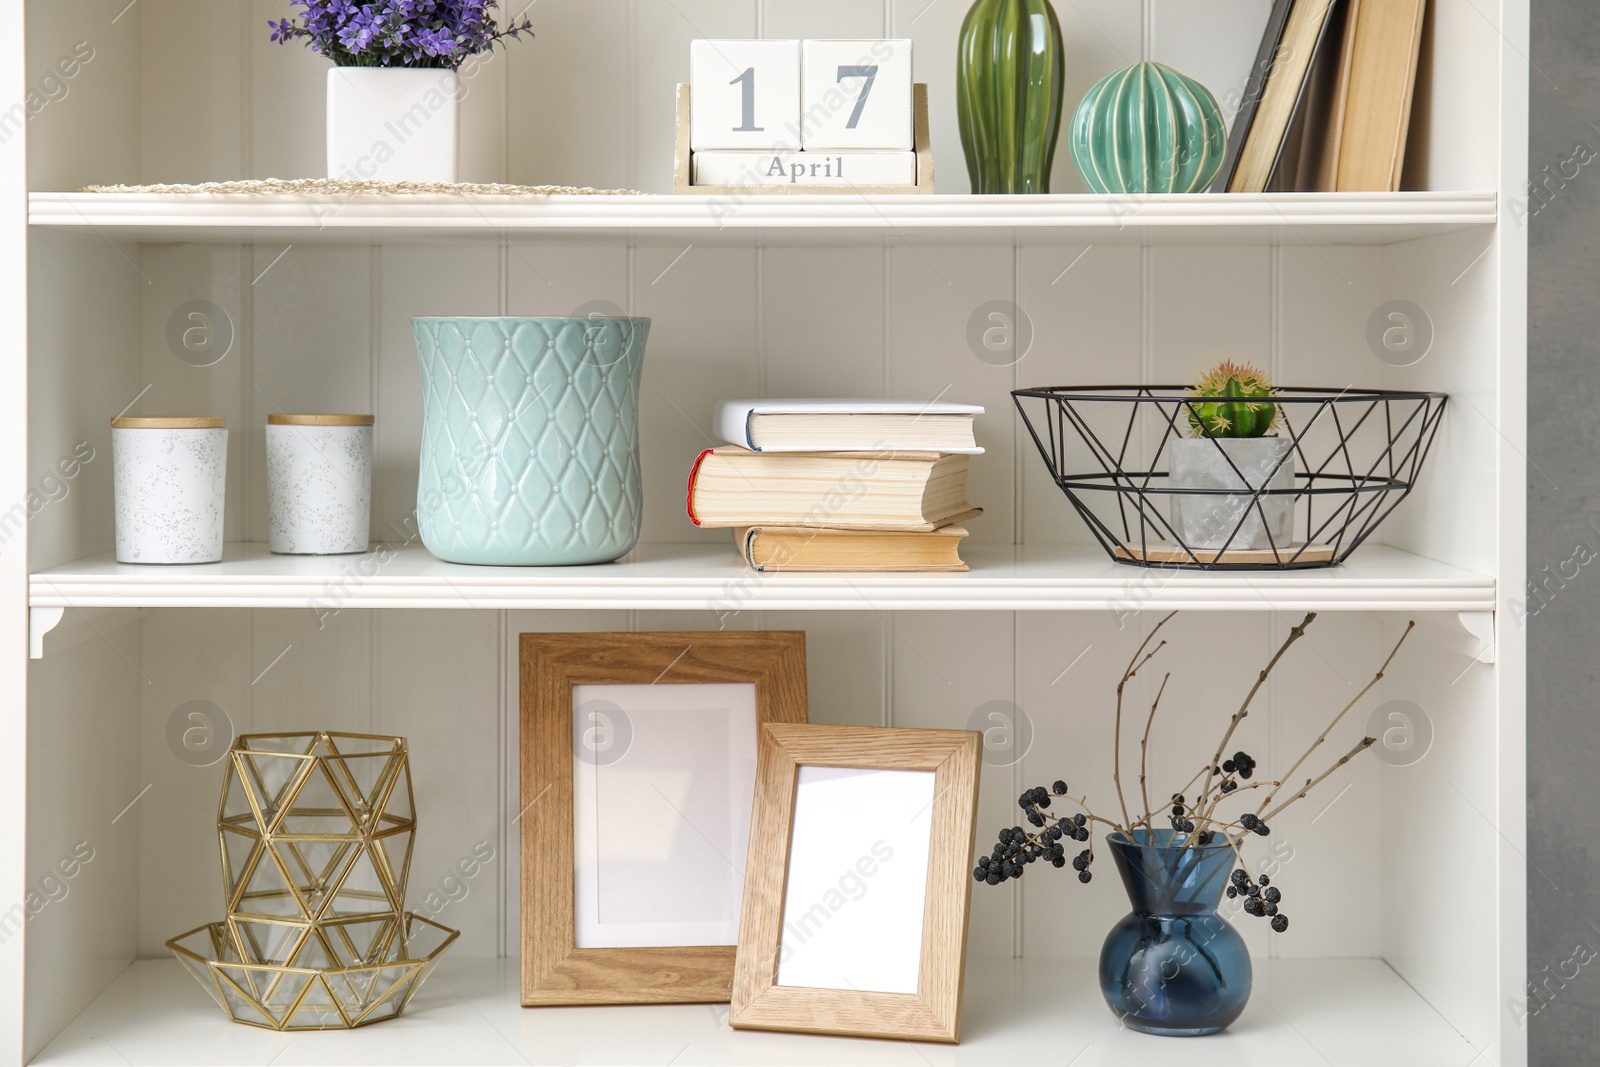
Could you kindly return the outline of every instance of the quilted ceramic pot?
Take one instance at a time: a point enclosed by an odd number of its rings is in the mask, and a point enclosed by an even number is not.
[[[649,318],[414,318],[413,323],[424,388],[424,421],[417,517],[422,541],[433,554],[449,562],[489,565],[573,565],[609,562],[629,552],[638,539],[643,512],[637,412],[642,361],[650,325]]]

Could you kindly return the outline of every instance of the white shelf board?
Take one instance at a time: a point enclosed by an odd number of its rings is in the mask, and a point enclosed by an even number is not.
[[[770,610],[1213,610],[1494,611],[1495,580],[1381,545],[1364,546],[1346,565],[1320,569],[1218,573],[1149,570],[1114,563],[1096,546],[966,546],[967,573],[758,573],[745,568],[730,539],[721,544],[641,546],[618,563],[583,567],[519,568],[465,566],[441,562],[418,544],[348,556],[277,556],[260,544],[229,544],[221,563],[189,566],[120,565],[109,552],[30,576],[30,605],[35,608],[146,607],[353,608]]]
[[[690,196],[327,196],[37,192],[30,194],[30,221],[33,226],[79,229],[140,241],[421,240],[435,237],[594,234],[685,236],[745,243],[830,240],[991,239],[999,232],[1040,240],[1090,240],[1103,243],[1269,242],[1291,244],[1387,244],[1496,222],[1498,206],[1495,193],[1431,193],[967,196],[752,195],[741,198]]]
[[[971,960],[968,969],[960,1046],[739,1031],[726,1027],[726,1005],[522,1009],[518,1005],[516,960],[445,959],[401,1019],[350,1032],[284,1034],[232,1024],[175,961],[139,961],[129,968],[32,1062],[38,1065],[331,1064],[833,1064],[938,1067],[962,1064],[1049,1063],[1088,1067],[1237,1067],[1242,1064],[1316,1064],[1320,1067],[1459,1067],[1473,1061],[1477,1051],[1380,959],[1258,960],[1252,998],[1242,1018],[1221,1035],[1200,1040],[1153,1037],[1122,1028],[1098,993],[1093,960]],[[1481,1062],[1498,1062],[1492,1051]]]

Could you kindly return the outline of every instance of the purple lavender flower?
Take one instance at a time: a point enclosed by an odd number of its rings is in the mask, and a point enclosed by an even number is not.
[[[498,6],[497,0],[387,0],[365,3],[348,0],[290,0],[290,5],[304,10],[298,19],[269,20],[272,41],[282,43],[304,37],[307,46],[341,66],[391,66],[457,69],[469,57],[491,50],[498,41],[532,33],[531,20],[523,18],[501,30],[489,10]]]

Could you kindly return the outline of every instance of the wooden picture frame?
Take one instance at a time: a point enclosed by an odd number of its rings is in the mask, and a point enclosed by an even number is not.
[[[804,724],[807,713],[804,633],[797,632],[571,633],[521,635],[521,866],[522,926],[521,989],[523,1006],[727,1002],[731,993],[735,951],[734,945],[578,948],[576,915],[574,686],[754,684],[757,734],[764,724]]]
[[[805,725],[771,725],[763,727],[730,1020],[733,1027],[958,1043],[963,974],[971,886],[981,737],[977,732]],[[915,994],[777,984],[784,948],[786,898],[791,876],[789,867],[803,767],[932,772],[931,827]]]

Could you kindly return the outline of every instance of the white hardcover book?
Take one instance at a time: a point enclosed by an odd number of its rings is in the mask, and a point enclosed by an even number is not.
[[[757,452],[870,451],[930,451],[961,454],[980,454],[985,450],[977,445],[973,436],[973,420],[985,411],[983,406],[945,402],[879,400],[786,399],[725,401],[717,407],[715,427],[722,440]]]
[[[792,187],[906,186],[910,192],[917,185],[917,158],[915,152],[768,152],[696,151],[693,156],[693,183],[707,186]]]

